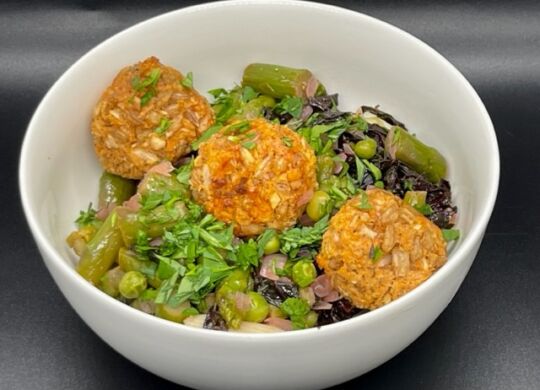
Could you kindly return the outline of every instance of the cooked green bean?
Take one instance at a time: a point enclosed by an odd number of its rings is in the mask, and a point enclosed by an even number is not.
[[[139,255],[135,252],[125,248],[121,248],[118,253],[118,263],[121,269],[125,272],[133,271],[137,271],[142,273],[148,277],[148,281],[151,286],[157,288],[161,285],[161,281],[156,277],[157,264]]]
[[[103,275],[111,268],[115,261],[119,250],[123,243],[118,224],[118,216],[114,209],[109,215],[95,235],[88,243],[81,256],[81,258],[77,266],[77,271],[86,279],[94,284],[98,283]]]
[[[121,268],[117,266],[117,267],[113,268],[106,272],[104,276],[101,279],[99,286],[99,288],[107,294],[113,297],[117,297],[119,294],[119,285],[120,281],[125,273]]]
[[[246,67],[243,74],[242,85],[251,87],[257,91],[275,98],[282,98],[286,96],[292,96],[305,97],[322,91],[325,89],[308,69],[298,69],[277,65],[269,64],[253,63]]]
[[[134,195],[136,190],[136,183],[132,180],[123,178],[119,176],[104,171],[99,180],[99,198],[98,207],[102,208],[112,204],[115,205],[120,205]]]
[[[188,316],[189,312],[184,312],[188,309],[191,308],[190,303],[187,301],[184,302],[175,307],[171,305],[165,304],[157,304],[155,307],[155,313],[158,317],[169,320],[174,322],[181,323]]]
[[[385,150],[392,158],[400,160],[411,168],[424,175],[430,181],[437,185],[443,177],[445,177],[447,168],[445,158],[434,148],[426,145],[402,128],[395,126],[388,134],[385,143]]]

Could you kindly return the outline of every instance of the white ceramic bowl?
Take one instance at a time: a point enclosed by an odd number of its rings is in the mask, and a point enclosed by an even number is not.
[[[55,83],[36,110],[25,137],[20,164],[20,186],[23,205],[30,227],[47,267],[66,298],[81,317],[102,339],[127,358],[150,371],[175,382],[198,388],[261,388],[321,388],[354,378],[390,359],[419,336],[450,302],[464,278],[478,250],[496,198],[499,175],[499,156],[494,130],[482,102],[464,77],[440,55],[416,38],[390,25],[359,13],[320,4],[286,1],[230,1],[186,8],[157,17],[135,26],[102,43],[79,60]],[[239,81],[245,64],[256,61],[310,68],[324,83],[329,91],[339,92],[342,107],[353,110],[361,104],[378,104],[404,121],[427,143],[436,146],[448,159],[452,186],[460,213],[458,225],[463,235],[452,251],[448,262],[433,277],[405,296],[381,308],[359,317],[322,328],[270,335],[234,334],[190,328],[144,314],[109,297],[83,280],[74,270],[74,258],[64,241],[78,212],[96,197],[100,168],[92,148],[89,126],[92,109],[102,91],[120,68],[151,55],[157,55],[164,63],[195,74],[195,87],[202,91],[221,86],[228,87]]]

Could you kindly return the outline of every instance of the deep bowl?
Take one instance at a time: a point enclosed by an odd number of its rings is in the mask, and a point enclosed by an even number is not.
[[[202,388],[321,388],[342,382],[362,374],[390,359],[418,337],[448,305],[468,271],[478,250],[496,198],[499,175],[499,154],[493,126],[482,102],[465,78],[442,56],[414,37],[388,24],[364,15],[332,6],[294,1],[253,1],[223,2],[191,7],[162,15],[137,25],[105,41],[80,59],[54,84],[37,109],[29,125],[22,149],[20,165],[20,190],[25,213],[32,232],[46,265],[60,289],[77,313],[102,339],[125,357],[155,374],[184,385]],[[278,334],[236,334],[190,328],[147,315],[111,298],[89,284],[74,271],[75,258],[63,240],[73,227],[73,217],[96,196],[100,167],[93,151],[89,128],[92,110],[101,93],[119,69],[150,55],[157,55],[164,63],[185,71],[194,71],[196,88],[202,91],[217,87],[229,87],[240,80],[243,67],[250,62],[265,62],[310,68],[325,84],[329,91],[340,92],[341,107],[352,110],[361,104],[379,105],[402,120],[427,143],[435,146],[448,158],[450,179],[459,211],[458,224],[462,237],[452,249],[448,262],[421,286],[390,304],[359,317],[325,327]]]

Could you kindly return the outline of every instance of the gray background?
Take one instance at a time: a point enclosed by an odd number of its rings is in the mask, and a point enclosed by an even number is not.
[[[335,1],[331,3],[363,12],[389,22],[417,36],[438,50],[460,69],[478,91],[494,121],[502,155],[501,185],[496,208],[478,257],[458,294],[446,310],[420,338],[394,359],[351,383],[357,386],[374,389],[400,388],[425,389],[540,389],[540,282],[539,231],[540,103],[540,5],[539,1],[505,2],[472,1],[462,2],[426,1]],[[107,37],[139,21],[193,3],[185,1],[131,1],[24,2],[1,2],[0,7],[0,157],[2,162],[0,200],[3,209],[0,214],[0,389],[112,389],[173,388],[177,387],[137,367],[109,348],[80,320],[61,295],[44,266],[32,241],[21,210],[17,186],[17,167],[21,140],[33,111],[49,87],[81,55]]]

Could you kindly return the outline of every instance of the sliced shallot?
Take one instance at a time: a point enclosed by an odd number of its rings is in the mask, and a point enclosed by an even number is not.
[[[271,280],[275,281],[279,279],[279,277],[276,273],[276,269],[282,269],[285,265],[288,256],[281,254],[271,254],[273,255],[268,255],[262,258],[261,268],[260,269],[259,274],[264,277]]]
[[[292,330],[292,322],[289,320],[277,317],[270,317],[266,319],[265,318],[264,323],[265,323],[283,330],[288,331]]]

